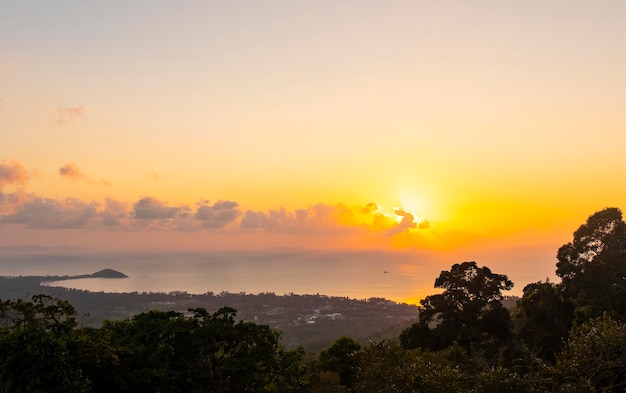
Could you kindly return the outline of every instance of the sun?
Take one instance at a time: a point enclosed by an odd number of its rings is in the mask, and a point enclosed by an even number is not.
[[[407,191],[398,193],[398,199],[393,210],[395,220],[400,224],[406,216],[405,212],[412,215],[414,221],[419,228],[426,228],[430,226],[426,216],[428,210],[427,207],[427,197],[418,195],[416,192],[410,192]]]

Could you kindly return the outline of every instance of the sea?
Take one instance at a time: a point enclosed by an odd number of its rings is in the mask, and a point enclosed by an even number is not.
[[[409,253],[373,251],[313,251],[297,249],[276,249],[251,251],[163,252],[98,252],[76,249],[12,249],[0,251],[0,276],[70,276],[90,274],[106,268],[120,271],[129,277],[124,279],[91,278],[64,280],[49,280],[46,285],[100,292],[183,292],[194,294],[229,292],[233,293],[318,294],[363,299],[378,297],[400,302],[411,302],[432,290],[434,280],[442,269]]]

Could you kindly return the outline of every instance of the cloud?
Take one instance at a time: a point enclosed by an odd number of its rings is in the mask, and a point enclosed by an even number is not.
[[[105,208],[99,214],[101,221],[102,225],[110,227],[115,226],[127,226],[129,223],[129,213],[128,204],[108,198],[105,201]]]
[[[15,192],[9,193],[5,193],[0,190],[0,216],[10,214],[16,211],[20,206],[29,201],[33,199],[32,194],[19,190]]]
[[[378,205],[374,203],[368,203],[366,206],[361,209],[361,212],[364,214],[369,214],[376,213],[379,209]]]
[[[184,207],[177,206],[173,207],[168,206],[164,203],[152,197],[148,197],[138,200],[133,206],[133,218],[141,220],[152,220],[173,219],[181,212],[186,211]]]
[[[402,218],[400,222],[389,230],[389,234],[393,235],[410,229],[417,228],[418,225],[413,214],[408,212],[401,208],[394,210],[394,214]]]
[[[30,178],[26,170],[17,160],[12,160],[8,162],[4,161],[0,163],[0,190],[7,185],[14,184],[21,186],[25,185],[29,180]]]
[[[356,206],[351,208],[343,204],[332,205],[324,204],[316,204],[306,208],[289,211],[283,208],[276,210],[270,210],[266,212],[247,210],[241,219],[240,226],[242,230],[261,231],[271,233],[300,234],[336,236],[351,236],[368,235],[377,233],[393,236],[400,233],[408,232],[413,229],[422,229],[429,228],[428,222],[416,219],[415,215],[400,208],[394,210],[393,214],[382,214],[380,207],[374,203],[369,203],[364,206]],[[400,223],[394,216],[401,217]]]
[[[209,206],[208,202],[201,202],[198,207],[194,218],[201,221],[203,226],[207,228],[222,228],[232,222],[240,216],[241,212],[238,208],[238,203],[233,201],[228,201],[220,200]]]
[[[429,228],[430,224],[402,208],[386,211],[375,203],[350,207],[340,203],[335,205],[320,203],[303,208],[288,210],[283,207],[260,211],[242,210],[237,201],[219,200],[212,204],[203,200],[192,209],[186,205],[171,205],[152,196],[142,198],[130,204],[108,198],[101,204],[70,198],[64,200],[45,198],[24,191],[21,187],[30,180],[29,173],[18,161],[8,161],[0,162],[0,224],[11,225],[20,225],[27,228],[47,229],[80,228],[97,228],[111,230],[141,231],[148,229],[157,229],[163,231],[200,231],[207,229],[234,234],[230,229],[239,228],[242,236],[250,236],[254,233],[266,233],[276,238],[297,236],[322,238],[349,239],[354,244],[367,243],[371,241],[392,242],[401,235],[412,239],[420,236],[417,230]],[[59,176],[69,180],[111,185],[105,181],[96,181],[85,175],[75,162],[67,162],[58,169]],[[5,186],[15,186],[13,192],[2,191]]]
[[[72,162],[68,162],[61,167],[58,171],[61,176],[70,180],[75,181],[82,180],[89,184],[97,184],[107,186],[113,185],[108,181],[104,180],[96,180],[88,177],[82,173],[76,163]]]
[[[67,178],[74,181],[84,178],[84,176],[81,172],[76,163],[72,162],[69,162],[65,164],[59,169],[59,174],[63,177]]]
[[[57,125],[67,125],[72,123],[78,118],[83,116],[84,112],[82,105],[74,107],[63,107],[61,106],[57,108]]]
[[[345,214],[351,214],[350,209],[341,204],[334,206],[321,203],[304,208],[288,211],[284,208],[276,209],[272,209],[267,212],[247,210],[244,215],[240,223],[240,228],[246,230],[258,230],[273,233],[325,235],[354,232],[356,225],[345,222]]]
[[[0,216],[0,223],[9,224],[22,224],[28,228],[45,229],[61,229],[85,227],[94,221],[97,216],[97,205],[94,203],[85,203],[73,198],[69,198],[63,201],[46,198],[35,197],[31,197],[17,206],[14,212]]]
[[[247,210],[244,215],[240,223],[240,227],[246,229],[260,229],[267,228],[271,222],[267,214],[263,212],[258,212]]]
[[[306,210],[299,210],[295,212],[288,212],[283,208],[276,210],[270,210],[267,212],[247,210],[244,215],[240,223],[240,228],[245,229],[255,229],[262,230],[266,232],[288,232],[300,220],[304,220],[306,215]]]

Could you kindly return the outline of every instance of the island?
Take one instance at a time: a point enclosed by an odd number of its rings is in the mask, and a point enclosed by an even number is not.
[[[80,278],[110,278],[115,279],[124,278],[128,278],[128,276],[121,272],[111,269],[107,268],[99,271],[87,276]]]

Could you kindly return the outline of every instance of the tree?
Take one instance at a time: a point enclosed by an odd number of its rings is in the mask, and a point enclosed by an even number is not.
[[[88,392],[89,380],[83,375],[80,365],[81,344],[76,332],[75,310],[68,302],[45,295],[34,295],[31,301],[0,301],[0,392]]]
[[[341,384],[348,387],[352,387],[354,375],[358,360],[357,355],[361,349],[361,345],[350,337],[342,336],[333,343],[330,347],[325,350],[321,351],[318,357],[318,364],[321,369],[334,372],[339,375]]]
[[[92,378],[94,391],[108,392],[112,391],[121,392],[152,391],[165,392],[291,392],[301,390],[304,371],[301,366],[302,350],[285,351],[279,343],[280,334],[268,326],[235,320],[236,310],[225,307],[212,314],[200,307],[189,311],[194,315],[186,316],[182,313],[171,311],[166,312],[154,311],[139,314],[129,319],[105,323],[100,333],[110,335],[119,363],[106,369],[100,369]]]
[[[437,393],[460,392],[470,392],[473,384],[472,375],[477,374],[476,364],[465,354],[463,349],[456,346],[437,352],[426,352],[419,350],[407,350],[388,341],[384,340],[376,342],[371,342],[369,346],[363,349],[359,357],[357,372],[355,376],[355,393],[379,392],[383,393],[408,392],[424,392]]]
[[[538,282],[527,285],[524,289],[522,299],[518,301],[518,318],[521,324],[519,334],[520,338],[536,356],[553,364],[557,353],[559,352],[567,337],[571,327],[574,313],[573,304],[564,300],[558,285],[548,282],[544,283]]]
[[[369,346],[363,350],[359,360],[357,371],[354,391],[358,393],[373,392],[385,393],[404,392],[414,392],[421,388],[421,380],[419,371],[412,357],[410,352],[385,340],[375,342],[371,342]]]
[[[488,267],[478,267],[475,261],[452,265],[451,271],[442,271],[440,275],[435,281],[435,287],[444,289],[443,293],[429,296],[420,302],[420,318],[417,326],[413,326],[404,332],[400,337],[402,345],[406,348],[415,348],[416,346],[427,349],[438,350],[449,346],[456,342],[463,346],[470,354],[472,344],[487,338],[498,340],[506,339],[510,332],[510,317],[508,311],[501,304],[502,296],[501,291],[512,289],[513,283],[504,275],[492,273]],[[425,340],[414,335],[426,333]]]
[[[191,391],[190,374],[199,349],[193,346],[193,323],[182,314],[172,311],[167,312],[149,311],[121,321],[106,321],[100,330],[100,334],[109,336],[119,362],[96,370],[90,376],[93,381],[93,391],[100,392],[158,391],[162,392]]]
[[[563,391],[623,392],[626,387],[626,324],[615,321],[609,315],[605,315],[586,322],[574,329],[563,351],[558,358],[557,371],[563,379]]]
[[[622,218],[622,212],[617,208],[607,208],[590,216],[585,224],[581,225],[574,234],[573,241],[562,246],[558,251],[557,274],[562,280],[562,286],[565,296],[575,304],[578,320],[583,321],[589,318],[601,316],[604,312],[608,312],[613,316],[619,318],[626,318],[626,304],[623,300],[626,296],[626,225]]]

